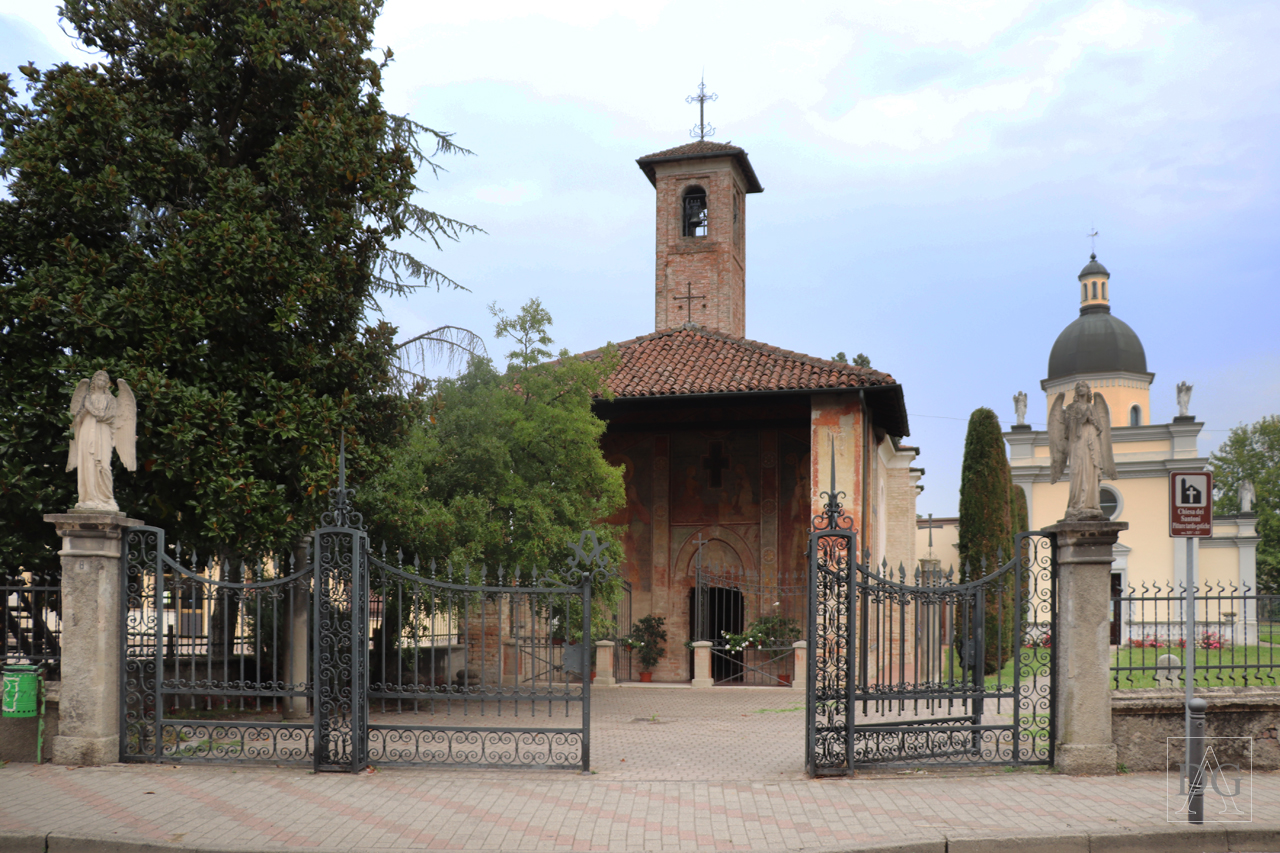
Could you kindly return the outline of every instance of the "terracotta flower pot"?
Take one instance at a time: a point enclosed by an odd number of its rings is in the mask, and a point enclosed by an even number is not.
[[[778,677],[782,685],[787,686],[791,685],[792,677],[790,674],[780,674]]]
[[[640,672],[640,682],[645,683],[652,683],[652,672]]]

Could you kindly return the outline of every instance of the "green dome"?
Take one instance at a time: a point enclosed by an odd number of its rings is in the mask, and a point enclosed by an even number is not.
[[[1078,374],[1120,371],[1141,374],[1147,374],[1145,351],[1136,333],[1126,323],[1111,315],[1109,305],[1095,304],[1082,307],[1080,316],[1063,330],[1053,345],[1049,358],[1047,377],[1049,381]]]

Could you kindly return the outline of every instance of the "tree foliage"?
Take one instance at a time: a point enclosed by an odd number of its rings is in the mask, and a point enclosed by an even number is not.
[[[620,557],[613,526],[600,522],[624,504],[622,472],[606,463],[598,442],[606,426],[591,410],[594,396],[608,394],[604,381],[617,363],[612,355],[598,361],[581,360],[564,351],[551,361],[550,316],[535,298],[513,318],[495,309],[497,338],[514,342],[506,372],[498,373],[487,359],[475,358],[458,378],[440,380],[435,386],[423,414],[371,484],[356,497],[377,535],[426,560],[447,561],[459,570],[480,563],[542,568],[563,566],[568,543],[577,541],[582,530],[592,527],[612,541],[611,555]]]
[[[858,353],[851,362],[843,351],[839,351],[831,360],[840,363],[846,364],[851,363],[856,366],[867,368],[871,368],[871,363],[869,357],[862,353]]]
[[[364,325],[379,296],[451,281],[394,245],[408,235],[436,244],[473,229],[411,203],[419,169],[435,170],[433,155],[461,151],[448,136],[383,110],[380,79],[391,57],[370,58],[379,0],[237,3],[214,0],[64,1],[62,20],[101,59],[86,66],[22,67],[31,98],[21,101],[6,75],[0,81],[0,169],[11,197],[0,201],[0,431],[0,546],[12,564],[56,570],[51,534],[40,513],[66,510],[74,503],[73,478],[64,474],[70,393],[78,380],[101,368],[130,381],[139,399],[138,473],[115,472],[120,508],[206,550],[246,557],[279,549],[312,524],[333,479],[339,432],[347,432],[353,468],[372,467],[376,447],[394,434],[407,403],[393,392],[399,354],[389,324]]]
[[[1253,483],[1256,494],[1253,510],[1257,516],[1257,528],[1260,539],[1257,552],[1257,577],[1259,588],[1274,595],[1280,593],[1280,415],[1270,415],[1249,426],[1241,425],[1231,430],[1227,439],[1210,457],[1214,473],[1215,495],[1215,513],[1226,514],[1238,512],[1241,507],[1239,489],[1241,482],[1247,480]]]
[[[961,475],[958,530],[958,544],[962,581],[970,581],[998,571],[1002,563],[1013,556],[1014,517],[1011,474],[998,418],[992,410],[984,407],[973,411],[967,430]],[[997,671],[1012,655],[1014,614],[1012,584],[1007,582],[988,588],[985,598],[986,612],[986,641],[984,663],[988,674]]]

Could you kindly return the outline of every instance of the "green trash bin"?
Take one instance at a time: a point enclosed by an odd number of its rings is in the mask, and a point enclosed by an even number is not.
[[[3,675],[3,687],[2,716],[12,718],[28,718],[37,716],[40,670],[39,666],[21,665],[10,665],[5,668]]]

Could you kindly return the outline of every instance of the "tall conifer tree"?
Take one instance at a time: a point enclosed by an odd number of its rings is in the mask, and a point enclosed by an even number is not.
[[[1012,557],[1013,530],[1012,479],[998,418],[992,409],[982,407],[972,413],[967,431],[961,476],[958,541],[962,580],[970,581],[998,571],[1003,563]],[[988,674],[997,670],[1011,658],[1014,619],[1012,583],[1001,583],[987,588],[984,600],[986,633],[984,664]]]

